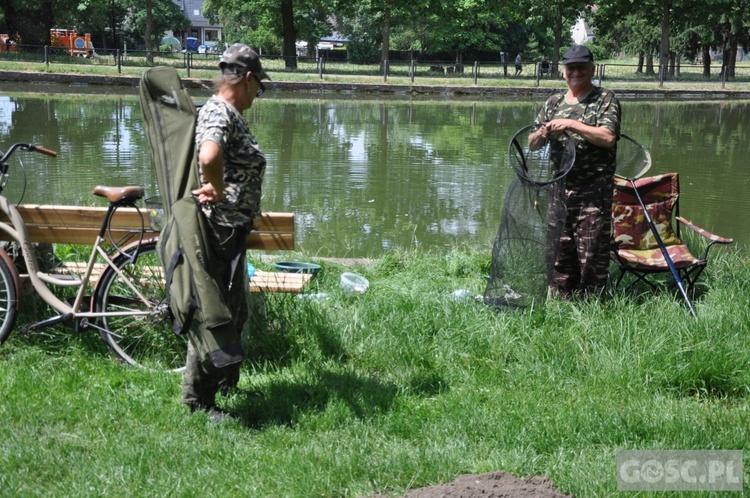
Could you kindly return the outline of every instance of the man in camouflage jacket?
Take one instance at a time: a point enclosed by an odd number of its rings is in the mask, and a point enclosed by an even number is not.
[[[576,142],[576,155],[573,167],[564,180],[565,196],[551,196],[549,213],[550,233],[563,231],[558,241],[548,241],[555,255],[549,284],[552,295],[569,296],[575,294],[601,295],[605,289],[609,270],[609,250],[612,227],[611,214],[614,175],[616,166],[616,145],[620,135],[621,110],[619,102],[613,92],[596,86],[592,82],[595,69],[592,52],[586,46],[573,46],[563,56],[563,75],[569,87],[565,94],[553,96],[547,100],[534,122],[542,125],[530,138],[530,146],[536,140],[542,141],[553,134],[568,131]],[[566,208],[562,217],[555,215]]]

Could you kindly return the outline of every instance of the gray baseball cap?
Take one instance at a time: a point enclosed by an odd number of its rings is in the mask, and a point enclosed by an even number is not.
[[[261,80],[263,79],[272,80],[263,69],[261,63],[259,55],[247,45],[239,43],[235,43],[225,50],[221,56],[219,62],[219,67],[223,75],[232,76],[244,76],[246,72],[250,71]]]

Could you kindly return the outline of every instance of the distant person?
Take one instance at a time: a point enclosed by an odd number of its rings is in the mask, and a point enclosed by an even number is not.
[[[548,56],[545,56],[544,60],[541,62],[540,67],[541,76],[545,76],[549,75],[550,71],[550,61]]]
[[[518,76],[522,71],[522,52],[519,52],[516,57],[515,60],[515,67],[516,73],[515,71],[515,76]]]
[[[557,206],[557,199],[551,198],[550,213],[568,210],[558,222],[563,223],[561,236],[558,241],[550,240],[551,247],[556,245],[556,256],[549,286],[551,295],[565,298],[578,295],[603,296],[609,273],[609,259],[612,224],[611,214],[617,145],[620,134],[621,112],[620,103],[614,93],[593,84],[595,69],[593,54],[582,44],[570,48],[563,56],[563,75],[568,87],[566,91],[552,96],[545,102],[534,123],[542,126],[529,137],[529,146],[533,150],[539,147],[549,136],[568,131],[576,143],[575,163],[565,179],[565,206]]]

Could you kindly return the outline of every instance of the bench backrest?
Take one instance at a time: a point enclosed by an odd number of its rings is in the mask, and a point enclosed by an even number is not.
[[[107,211],[106,207],[87,207],[25,204],[17,207],[26,224],[31,242],[89,245],[93,244]],[[294,213],[267,212],[256,222],[256,227],[248,237],[247,248],[261,250],[294,250]],[[141,220],[135,208],[120,208],[111,223],[113,240],[118,240],[129,231],[141,229]],[[6,233],[0,232],[0,240],[11,240]],[[145,217],[146,228],[153,233],[150,228],[147,217]],[[140,211],[146,216],[146,209]]]

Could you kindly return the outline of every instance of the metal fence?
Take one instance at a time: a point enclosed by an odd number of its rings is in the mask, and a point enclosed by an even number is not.
[[[399,60],[384,63],[378,60],[352,60],[328,59],[324,54],[318,58],[295,57],[295,64],[288,64],[283,56],[264,56],[263,63],[266,71],[280,73],[317,74],[321,79],[326,75],[351,76],[367,76],[379,78],[386,82],[389,77],[407,78],[412,82],[428,79],[456,80],[462,84],[479,84],[486,81],[501,80],[517,80],[538,85],[544,80],[562,78],[552,72],[542,73],[540,62],[527,62],[522,64],[522,70],[517,73],[514,63],[497,61],[475,61],[464,64],[448,61],[417,61]],[[70,49],[62,47],[19,45],[10,48],[0,47],[0,60],[9,60],[44,63],[48,66],[70,64],[113,67],[121,74],[123,67],[139,67],[168,66],[185,69],[189,77],[192,70],[215,70],[218,64],[219,54],[176,51],[169,52],[101,49],[85,54],[74,55]],[[638,82],[659,82],[664,85],[673,82],[687,82],[716,83],[723,86],[726,82],[750,82],[750,65],[737,65],[733,75],[725,75],[722,71],[722,66],[714,64],[709,67],[711,72],[707,78],[702,65],[681,65],[674,74],[666,74],[660,79],[659,69],[649,73],[632,64],[606,64],[597,65],[597,77],[602,83],[619,81]]]
[[[647,82],[652,81],[657,82],[661,81],[667,83],[671,81],[690,82],[713,82],[717,83],[734,82],[750,82],[750,65],[736,65],[733,75],[725,75],[721,65],[713,64],[709,66],[709,74],[704,76],[704,66],[683,64],[676,68],[673,74],[667,73],[660,78],[660,72],[659,67],[655,67],[653,71],[649,72],[643,67],[632,64],[600,64],[597,68],[599,78],[603,81],[632,81]]]

